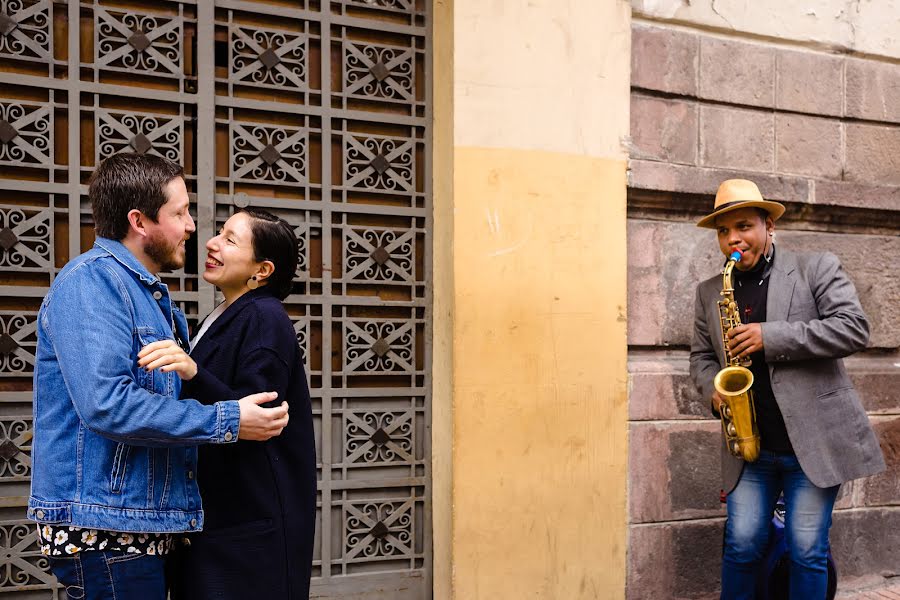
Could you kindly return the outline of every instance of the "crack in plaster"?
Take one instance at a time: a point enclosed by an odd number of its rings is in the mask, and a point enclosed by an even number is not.
[[[732,23],[717,9],[716,4],[716,0],[712,0],[711,5],[711,10],[718,16],[727,24],[730,29],[736,29]]]
[[[858,16],[860,12],[860,0],[848,0],[843,11],[840,12],[843,19],[838,18],[846,23],[850,30],[850,38],[847,45],[849,49],[856,50],[857,32],[854,14]]]

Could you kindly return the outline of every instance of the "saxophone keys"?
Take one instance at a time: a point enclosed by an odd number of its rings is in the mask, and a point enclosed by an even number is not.
[[[732,445],[732,453],[736,456],[740,457],[742,454],[739,442],[734,442]]]
[[[735,425],[732,423],[728,423],[727,428],[727,432],[729,436],[736,436],[737,434]]]

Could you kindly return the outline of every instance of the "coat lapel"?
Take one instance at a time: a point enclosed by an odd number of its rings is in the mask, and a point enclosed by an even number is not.
[[[796,280],[794,273],[797,264],[795,255],[789,251],[780,249],[777,253],[770,277],[768,289],[766,308],[766,321],[786,321],[789,313],[790,305]]]
[[[214,321],[194,348],[191,353],[191,357],[198,363],[202,362],[211,355],[217,346],[215,341],[218,336],[241,311],[252,302],[253,297],[260,293],[260,290],[256,290],[245,293],[235,301],[232,305],[228,306],[222,314]]]

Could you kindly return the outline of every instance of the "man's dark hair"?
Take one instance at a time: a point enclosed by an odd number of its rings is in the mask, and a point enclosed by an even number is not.
[[[298,260],[298,241],[293,229],[286,221],[266,211],[250,208],[246,208],[239,211],[248,215],[253,239],[252,244],[255,261],[260,262],[267,260],[272,262],[275,268],[273,274],[269,277],[267,286],[279,299],[283,300],[291,293]]]
[[[765,223],[767,219],[771,216],[769,212],[765,209],[760,207],[756,207],[756,209],[763,223]]]
[[[128,212],[135,208],[153,221],[157,221],[159,210],[167,201],[165,188],[175,177],[183,177],[183,168],[175,163],[159,156],[149,154],[121,153],[106,158],[96,169],[89,180],[89,194],[97,236],[118,240],[125,239],[129,229]]]

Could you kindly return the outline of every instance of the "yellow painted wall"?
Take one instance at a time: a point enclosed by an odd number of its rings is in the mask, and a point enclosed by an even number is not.
[[[626,260],[625,229],[626,166],[623,141],[628,132],[630,8],[627,2],[584,0],[454,0],[435,3],[435,94],[446,88],[452,72],[453,101],[435,102],[435,318],[434,337],[433,451],[435,596],[438,600],[624,599],[627,522],[626,505],[627,417],[625,311]],[[437,420],[450,416],[452,425]]]
[[[626,427],[624,312],[624,169],[619,161],[536,151],[456,148],[454,185],[456,202],[454,373],[453,545],[456,598],[614,598],[624,586]]]

